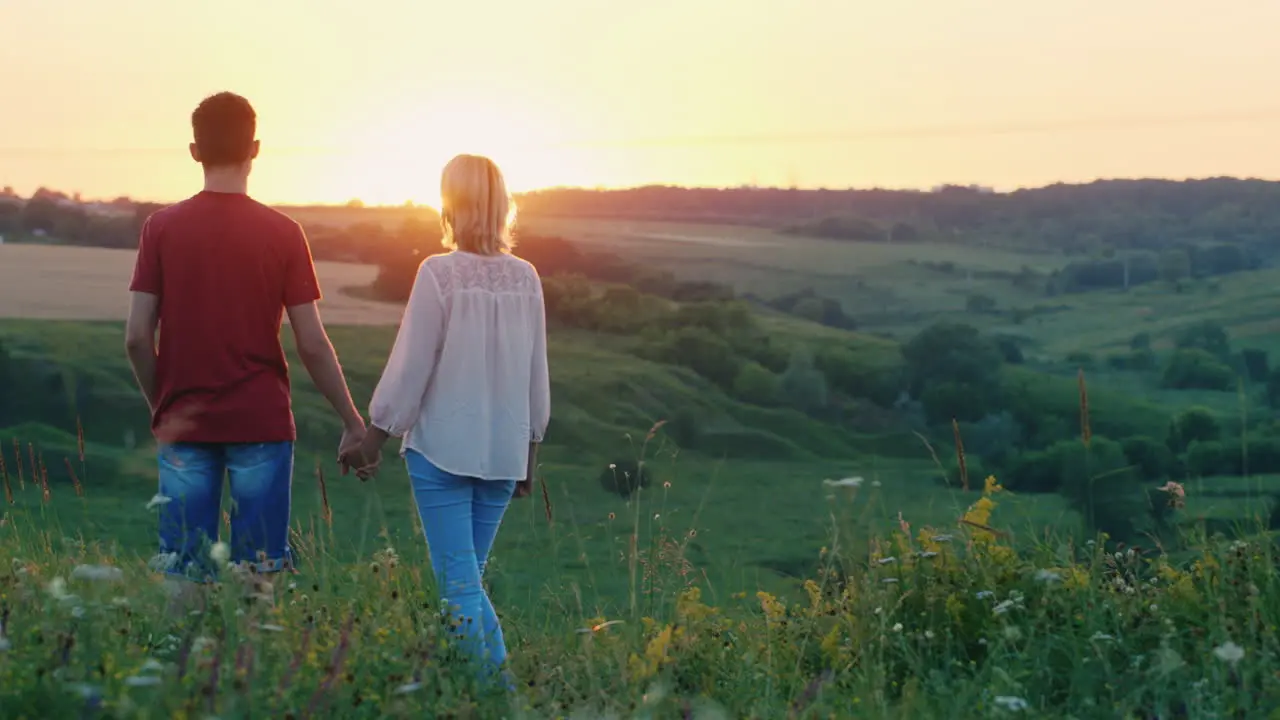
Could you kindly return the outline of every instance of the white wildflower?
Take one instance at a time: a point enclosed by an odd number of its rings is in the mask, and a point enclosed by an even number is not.
[[[949,543],[954,540],[954,536],[949,534],[939,534],[941,535],[936,535],[931,538],[932,542],[939,543]]]
[[[1153,603],[1149,606],[1149,610],[1154,613],[1154,612],[1158,612],[1159,608],[1158,604]]]
[[[1000,602],[993,608],[993,612],[997,615],[1001,615],[1005,614],[1016,607],[1018,605],[1012,600],[1006,600]]]
[[[106,565],[79,565],[72,570],[71,579],[95,581],[107,581],[107,582],[123,580],[123,571],[117,567]]]
[[[1060,581],[1062,578],[1060,574],[1054,571],[1046,569],[1039,569],[1035,576],[1036,580],[1043,583],[1052,583]]]
[[[1021,712],[1029,709],[1029,703],[1023,698],[1012,696],[996,696],[993,701],[996,706],[1004,710],[1011,712]]]
[[[172,498],[159,494],[155,494],[146,505],[146,510],[151,510],[157,507],[165,505],[173,501]]]
[[[935,633],[931,630],[926,630],[925,635],[926,640],[933,640],[935,637]]]
[[[71,613],[72,617],[79,619],[84,617],[85,613],[85,609],[80,606],[76,606],[72,608]]]
[[[917,553],[917,557],[921,559],[930,559],[938,556],[940,553],[933,551],[924,551]]]
[[[1016,642],[1022,639],[1023,634],[1019,627],[1010,625],[1004,629],[1004,633],[1005,639],[1011,642]]]
[[[897,562],[897,557],[887,557],[877,560],[877,563],[882,566]]]
[[[878,480],[874,480],[876,481],[872,481],[871,486],[874,488],[878,488],[882,487],[882,482]]]
[[[145,673],[152,672],[162,672],[164,669],[164,665],[160,662],[154,659],[148,659],[143,665],[139,672]]]
[[[857,488],[861,486],[864,481],[862,477],[847,477],[839,480],[825,479],[822,485],[829,487],[840,487]]]
[[[70,597],[67,591],[67,584],[64,578],[59,576],[53,578],[48,585],[47,590],[51,596],[58,600],[64,600]]]
[[[259,629],[270,632],[282,632],[285,630],[282,626],[271,624],[259,624],[258,627]]]
[[[1112,635],[1100,632],[1096,632],[1091,636],[1091,640],[1095,642],[1113,641],[1116,639]]]
[[[422,689],[423,685],[421,682],[412,682],[399,686],[394,692],[395,694],[400,695],[412,693]]]
[[[873,614],[879,616],[882,612],[882,608],[880,607],[876,607],[873,612]]]
[[[902,623],[896,623],[892,629],[894,633],[899,633],[903,631],[904,627]]]
[[[1240,662],[1245,656],[1245,651],[1243,648],[1231,641],[1227,641],[1214,649],[1213,654],[1220,660],[1233,666]]]
[[[161,685],[162,679],[153,675],[142,675],[140,676],[133,676],[125,678],[124,682],[127,687],[148,687]]]
[[[11,641],[7,637],[0,633],[0,652],[4,652],[9,650],[12,646]]]
[[[227,543],[219,541],[213,544],[209,552],[211,559],[220,565],[224,565],[230,561],[230,549]]]
[[[884,584],[896,584],[900,581],[896,578],[886,578],[881,581]]]
[[[993,598],[995,595],[995,593],[991,591],[980,591],[975,594],[975,598],[979,600],[983,600]]]

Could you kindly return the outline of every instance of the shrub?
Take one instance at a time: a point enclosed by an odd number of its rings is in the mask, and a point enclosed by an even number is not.
[[[812,355],[807,349],[799,348],[792,353],[790,364],[781,377],[781,391],[785,402],[805,412],[812,412],[824,408],[827,403],[827,381],[822,372],[815,367]]]
[[[1194,442],[1218,441],[1222,434],[1222,428],[1213,412],[1207,408],[1195,407],[1183,411],[1171,421],[1168,438],[1166,445],[1174,452],[1179,453],[1184,451]]]
[[[778,402],[781,386],[781,382],[777,376],[761,365],[755,362],[747,362],[742,365],[733,384],[733,395],[739,399],[756,405],[771,406]]]
[[[1210,353],[1199,348],[1177,350],[1166,367],[1161,383],[1164,388],[1182,390],[1199,389],[1221,391],[1231,390],[1235,382],[1235,372]]]
[[[1124,454],[1130,463],[1135,466],[1137,471],[1143,480],[1154,481],[1167,477],[1171,472],[1173,465],[1173,455],[1168,446],[1146,436],[1136,436],[1124,440],[1122,444]]]

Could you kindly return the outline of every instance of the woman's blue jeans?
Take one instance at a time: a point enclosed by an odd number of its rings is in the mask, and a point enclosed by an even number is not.
[[[499,620],[481,581],[488,556],[505,512],[514,493],[515,481],[492,481],[458,476],[439,469],[419,453],[409,450],[405,455],[414,495],[428,544],[430,556],[443,606],[450,610],[450,618],[463,648],[471,657],[493,670],[505,663],[507,653]]]

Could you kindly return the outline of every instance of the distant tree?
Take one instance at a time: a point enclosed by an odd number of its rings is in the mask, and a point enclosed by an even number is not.
[[[1216,321],[1206,320],[1185,327],[1178,331],[1175,337],[1175,347],[1182,349],[1199,348],[1220,359],[1227,359],[1231,353],[1229,336],[1224,326]]]
[[[933,325],[920,332],[902,347],[908,381],[912,394],[918,396],[927,384],[948,382],[972,386],[981,394],[994,388],[1003,358],[995,344],[970,325],[943,322]],[[987,408],[992,412],[998,408]]]
[[[1150,333],[1146,332],[1141,332],[1134,335],[1130,340],[1129,346],[1133,351],[1150,350],[1152,347],[1152,339]]]
[[[1235,372],[1216,357],[1203,349],[1193,348],[1176,351],[1166,367],[1161,383],[1164,388],[1180,390],[1189,390],[1193,389],[1223,391],[1231,390],[1235,383]]]
[[[821,371],[815,366],[813,356],[807,348],[800,347],[794,350],[787,368],[781,377],[781,389],[783,400],[792,406],[807,412],[816,411],[826,407],[828,399],[827,380]]]
[[[750,403],[763,406],[772,406],[778,402],[781,388],[781,383],[778,377],[760,364],[753,362],[748,362],[743,364],[733,384],[733,393],[735,397]]]
[[[1172,453],[1167,445],[1149,437],[1137,436],[1125,440],[1122,444],[1123,450],[1130,463],[1134,465],[1143,479],[1150,481],[1157,481],[1167,476],[1172,468],[1173,458]]]
[[[1219,440],[1222,434],[1221,425],[1212,411],[1201,406],[1184,410],[1171,421],[1168,438],[1166,444],[1175,453],[1182,453],[1193,443],[1215,442]]]
[[[792,306],[791,313],[794,315],[816,323],[822,323],[824,318],[824,304],[821,298],[815,297],[802,298]]]
[[[1263,350],[1250,348],[1242,351],[1242,359],[1248,378],[1254,382],[1266,382],[1271,375],[1267,352]]]
[[[1159,268],[1160,278],[1168,283],[1175,284],[1189,277],[1191,273],[1191,263],[1189,254],[1184,250],[1175,248],[1167,250],[1161,254]]]

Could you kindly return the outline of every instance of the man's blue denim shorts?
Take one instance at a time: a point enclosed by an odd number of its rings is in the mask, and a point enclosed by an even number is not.
[[[193,443],[165,444],[159,449],[159,565],[166,573],[200,581],[210,581],[229,561],[266,573],[293,569],[293,558],[288,542],[294,450],[293,442],[235,444]],[[231,502],[229,551],[225,556],[211,551],[218,540],[224,477],[229,478]]]

